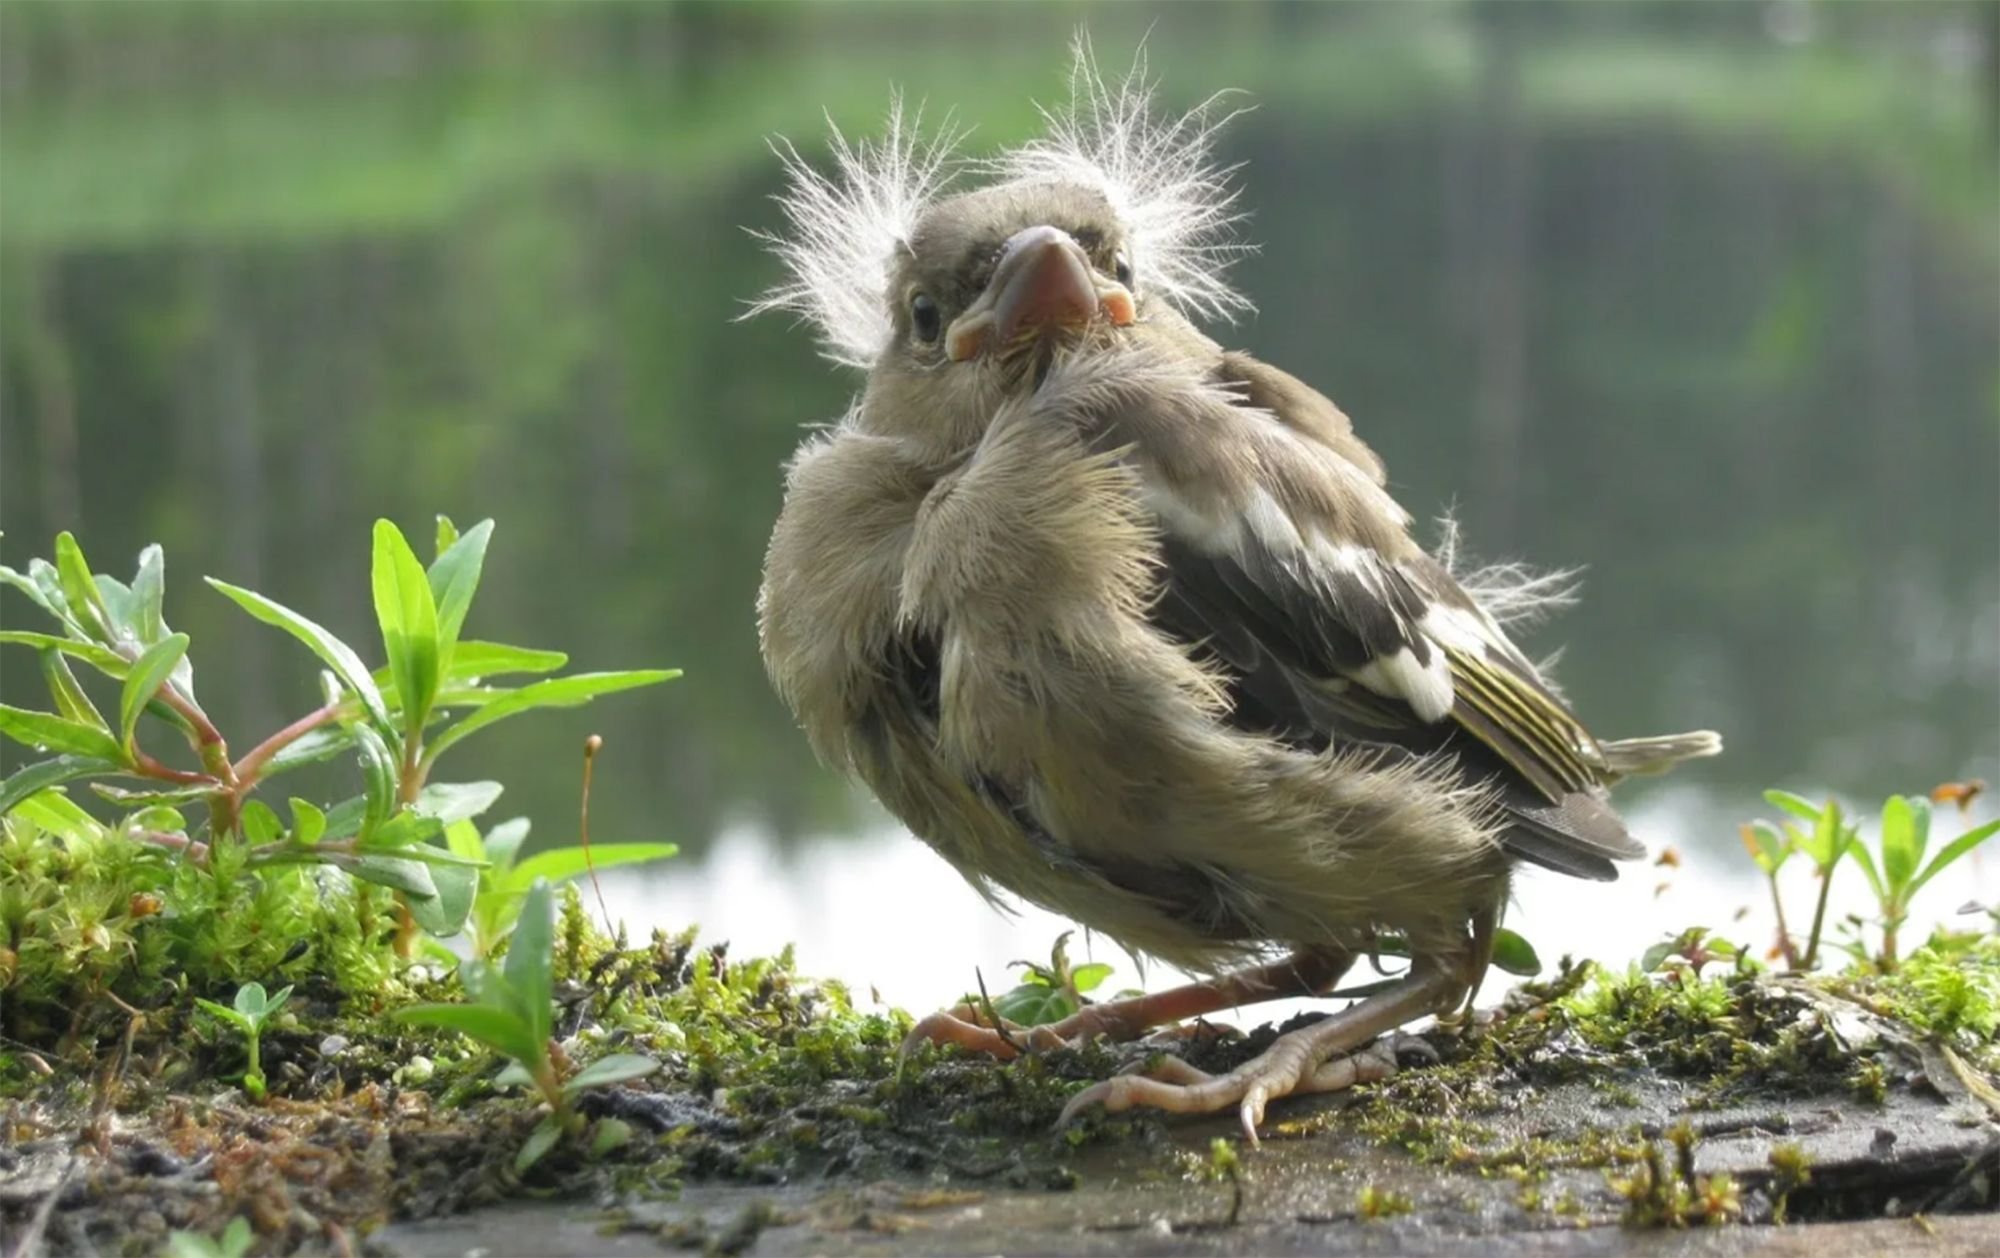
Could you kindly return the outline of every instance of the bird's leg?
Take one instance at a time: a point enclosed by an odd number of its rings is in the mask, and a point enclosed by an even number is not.
[[[1254,1146],[1267,1102],[1275,1097],[1333,1091],[1394,1074],[1398,1043],[1388,1039],[1356,1053],[1358,1046],[1420,1016],[1440,1012],[1457,1004],[1467,984],[1441,965],[1419,962],[1401,982],[1321,1021],[1280,1036],[1262,1055],[1225,1075],[1208,1077],[1180,1062],[1164,1079],[1137,1074],[1121,1075],[1085,1088],[1067,1103],[1061,1117],[1062,1123],[1095,1104],[1115,1113],[1141,1104],[1176,1113],[1211,1113],[1237,1105],[1244,1135]]]
[[[1033,1028],[984,1026],[984,1009],[967,1003],[920,1020],[903,1043],[904,1054],[923,1042],[954,1044],[1003,1059],[1015,1058],[1021,1046],[1039,1050],[1078,1043],[1101,1035],[1119,1041],[1135,1039],[1152,1028],[1236,1007],[1289,997],[1321,995],[1333,986],[1352,964],[1352,954],[1325,950],[1302,950],[1281,961],[1152,994],[1089,1005],[1059,1022]]]

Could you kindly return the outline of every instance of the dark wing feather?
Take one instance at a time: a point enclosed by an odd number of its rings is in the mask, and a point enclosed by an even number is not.
[[[1503,842],[1517,856],[1579,877],[1615,878],[1611,861],[1645,854],[1601,794],[1608,775],[1596,740],[1442,566],[1420,555],[1403,563],[1372,554],[1369,568],[1310,563],[1276,553],[1247,522],[1221,554],[1162,520],[1163,594],[1152,615],[1161,629],[1210,653],[1230,677],[1237,724],[1309,749],[1359,743],[1456,756],[1462,771],[1494,786],[1514,822]],[[1421,669],[1442,655],[1451,683],[1450,708],[1430,721],[1368,667],[1400,653]],[[1453,610],[1468,640],[1439,641],[1426,628],[1426,614],[1439,605]],[[1267,378],[1276,371],[1257,363],[1265,378],[1255,400],[1282,405],[1300,391],[1319,398],[1301,383],[1279,388]],[[1290,425],[1296,432],[1329,427],[1323,413]]]

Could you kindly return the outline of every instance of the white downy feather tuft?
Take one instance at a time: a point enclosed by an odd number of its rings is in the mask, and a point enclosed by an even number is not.
[[[1190,315],[1229,319],[1254,307],[1225,280],[1228,266],[1251,247],[1236,241],[1232,228],[1246,216],[1236,208],[1237,192],[1228,181],[1235,168],[1217,165],[1212,152],[1216,134],[1238,112],[1220,109],[1220,95],[1173,119],[1152,112],[1154,84],[1147,79],[1143,48],[1123,81],[1108,84],[1098,71],[1088,36],[1077,36],[1068,107],[1042,110],[1049,132],[984,164],[993,173],[1008,179],[1070,182],[1101,189],[1128,231],[1139,285]]]
[[[771,147],[784,165],[789,188],[776,196],[787,222],[785,233],[756,233],[786,265],[790,276],[754,302],[745,317],[782,309],[816,325],[824,355],[834,361],[863,369],[871,368],[893,334],[886,286],[896,252],[905,247],[920,216],[951,181],[953,153],[964,133],[948,123],[935,137],[922,134],[921,113],[906,118],[901,98],[893,97],[883,135],[850,142],[829,119],[831,174],[814,169],[789,141],[773,140]]]
[[[1576,603],[1581,575],[1577,569],[1540,570],[1518,562],[1503,562],[1461,570],[1460,531],[1456,520],[1447,514],[1438,521],[1440,540],[1435,557],[1497,625],[1533,625]]]

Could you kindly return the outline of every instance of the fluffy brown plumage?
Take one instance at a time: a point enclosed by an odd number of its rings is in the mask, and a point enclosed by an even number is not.
[[[771,302],[814,318],[832,355],[868,366],[867,384],[844,420],[798,452],[767,559],[759,626],[769,673],[825,761],[857,778],[982,891],[1005,889],[1152,955],[1205,971],[1286,949],[1319,990],[1386,931],[1406,938],[1416,961],[1405,987],[1343,1013],[1238,1080],[1113,1080],[1084,1099],[1198,1109],[1240,1103],[1252,1134],[1266,1096],[1350,1083],[1363,1067],[1326,1059],[1405,1019],[1454,1005],[1482,972],[1516,859],[1599,880],[1642,851],[1605,800],[1618,777],[1720,749],[1713,734],[1605,743],[1594,738],[1508,638],[1495,614],[1409,536],[1410,517],[1386,492],[1382,465],[1336,405],[1291,375],[1215,343],[1187,319],[1237,302],[1222,276],[1231,194],[1208,157],[1212,115],[1155,120],[1139,78],[1107,88],[1080,57],[1077,99],[1044,139],[979,166],[985,185],[947,195],[948,158],[893,127],[882,146],[837,146],[839,176],[824,179],[792,155],[791,233],[778,242],[795,277]],[[1076,1025],[1134,1031],[1160,1008]]]

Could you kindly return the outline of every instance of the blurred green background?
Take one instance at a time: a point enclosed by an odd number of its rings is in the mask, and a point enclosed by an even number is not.
[[[851,134],[872,131],[894,86],[975,128],[974,149],[1023,137],[1064,89],[1068,40],[1082,23],[1115,68],[1144,36],[1166,100],[1183,106],[1228,86],[1256,107],[1226,133],[1260,250],[1236,275],[1261,312],[1223,335],[1330,392],[1387,460],[1398,496],[1422,517],[1454,505],[1478,554],[1586,568],[1585,604],[1535,635],[1535,648],[1571,643],[1560,674],[1583,714],[1611,736],[1714,725],[1731,754],[1688,775],[1715,816],[1751,813],[1762,785],[1877,793],[1995,769],[2000,740],[2000,234],[1995,161],[2000,6],[1965,3],[1627,3],[707,5],[5,4],[0,15],[0,524],[14,565],[73,528],[100,569],[121,572],[148,540],[167,546],[170,621],[191,632],[210,710],[245,745],[312,701],[312,661],[196,582],[205,573],[264,591],[369,646],[367,523],[382,514],[425,536],[433,511],[500,523],[472,633],[569,651],[580,668],[683,665],[684,682],[502,730],[458,755],[448,777],[500,777],[546,841],[570,828],[582,735],[606,735],[593,811],[598,838],[674,838],[696,854],[730,822],[792,840],[879,825],[865,805],[817,767],[761,677],[752,602],[785,459],[806,425],[836,417],[855,384],[781,319],[735,320],[778,270],[743,228],[775,227],[773,134],[817,145],[827,112]],[[8,654],[0,696],[43,704],[33,657]],[[25,628],[33,610],[8,593],[0,618]]]

